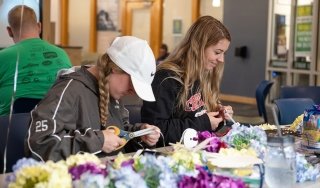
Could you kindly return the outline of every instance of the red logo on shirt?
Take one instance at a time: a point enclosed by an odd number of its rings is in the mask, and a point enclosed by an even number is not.
[[[198,93],[190,97],[190,99],[188,99],[186,103],[186,107],[185,111],[195,111],[201,107],[204,106],[204,103],[201,97],[201,93]]]

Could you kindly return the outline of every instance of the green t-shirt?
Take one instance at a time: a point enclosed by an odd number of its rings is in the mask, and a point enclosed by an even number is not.
[[[10,110],[11,99],[13,92],[15,70],[16,68],[16,63],[18,63],[18,72],[15,99],[23,97],[42,99],[44,96],[55,81],[57,72],[61,69],[71,67],[71,63],[68,56],[64,50],[39,38],[33,38],[21,41],[10,47],[4,49],[0,51],[0,116],[3,115],[9,114]]]

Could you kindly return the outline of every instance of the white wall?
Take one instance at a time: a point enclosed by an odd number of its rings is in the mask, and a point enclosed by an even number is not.
[[[70,0],[69,3],[69,34],[68,32],[69,38],[69,46],[81,46],[83,47],[82,51],[88,51],[89,47],[90,27],[90,1],[86,0]]]
[[[22,4],[29,6],[35,10],[38,20],[39,18],[39,5],[37,0],[0,0],[0,47],[7,47],[13,44],[13,42],[11,38],[8,35],[6,28],[8,25],[7,19],[7,15],[10,9],[17,5]]]
[[[69,11],[69,46],[83,46],[82,52],[85,59],[92,54],[88,52],[90,36],[90,1],[84,0],[70,0]],[[55,44],[61,44],[60,38],[61,34],[60,29],[61,22],[60,24],[61,6],[60,1],[55,0],[51,0],[51,13],[50,17],[51,21],[55,23]],[[97,53],[104,53],[106,49],[115,37],[119,36],[119,32],[107,31],[97,31]],[[119,20],[119,26],[121,25]],[[119,17],[120,20],[120,14]]]
[[[212,0],[201,0],[200,3],[200,16],[210,15],[211,16],[221,21],[222,23],[223,19],[223,0],[220,0],[220,7],[213,7],[212,4]]]
[[[150,21],[151,15],[150,6],[145,7],[140,9],[134,9],[133,12],[132,17],[133,15],[132,22],[132,35],[145,40],[149,42],[150,44]],[[146,19],[147,18],[149,19]]]
[[[97,54],[101,54],[106,52],[107,47],[109,47],[114,38],[120,35],[118,31],[120,29],[121,25],[120,5],[120,1],[116,0],[110,1],[112,0],[98,0],[97,3],[98,3],[97,12],[98,12],[103,9],[103,10],[108,11],[110,17],[117,28],[116,29],[117,31],[97,31]],[[89,54],[89,57],[91,53],[87,54],[88,53],[84,52],[84,56],[88,57]]]
[[[164,5],[163,3],[164,8],[163,15],[163,43],[167,44],[170,52],[181,40],[182,38],[183,37],[190,26],[192,21],[191,13],[192,9],[191,4],[191,0],[164,0]],[[182,21],[182,32],[179,36],[178,34],[173,35],[173,20],[175,19],[181,19]]]
[[[60,1],[56,0],[51,0],[50,19],[54,24],[54,33],[55,37],[54,42],[56,44],[61,44],[60,37],[61,33],[60,32],[60,24],[61,6]]]
[[[192,0],[164,0],[163,29],[163,42],[167,44],[170,51],[178,44],[192,23],[191,16],[192,6],[191,8]],[[83,46],[82,52],[87,53],[89,46],[90,28],[90,1],[86,0],[69,0],[69,46]],[[141,38],[149,39],[150,24],[147,19],[141,19],[144,18],[150,18],[150,12],[141,10],[134,14],[133,34]],[[55,44],[60,44],[60,1],[55,0],[51,0],[51,13],[50,17],[51,21],[55,23]],[[211,0],[200,0],[200,15],[210,15],[222,21],[223,0],[221,0],[221,7],[217,8],[211,6]],[[113,38],[120,34],[117,32],[111,32],[98,32],[97,39],[98,37],[98,52],[103,53]],[[5,29],[0,34],[1,41],[0,46],[13,44],[11,40],[7,35],[5,28],[5,26],[1,26],[0,29]],[[182,19],[182,34],[173,34],[173,19]],[[13,2],[18,0],[0,0],[0,2],[3,1]],[[142,22],[136,22],[136,20],[145,20]],[[137,26],[139,23],[144,25]],[[120,14],[118,22],[120,23]],[[32,2],[36,0],[28,0]]]
[[[176,47],[183,37],[191,25],[192,23],[192,0],[164,0],[163,29],[163,43],[167,44],[169,48],[169,51],[172,51],[174,47]],[[223,21],[223,0],[221,0],[221,7],[212,7],[212,0],[200,0],[200,16],[210,15],[216,18],[221,21]],[[173,19],[182,19],[182,33],[179,35],[173,33]]]

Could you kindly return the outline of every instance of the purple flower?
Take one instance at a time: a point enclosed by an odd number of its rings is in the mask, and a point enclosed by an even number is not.
[[[128,166],[132,167],[134,163],[134,160],[132,159],[125,161],[121,163],[121,167],[128,167]]]
[[[90,172],[90,174],[102,174],[105,178],[108,174],[106,170],[99,167],[96,164],[92,163],[86,163],[81,165],[75,166],[69,169],[69,173],[72,175],[72,179],[75,180],[80,179],[81,175],[86,172]]]
[[[204,169],[200,167],[199,169],[198,167],[199,173],[197,177],[183,176],[178,184],[178,188],[192,188],[196,187],[209,188],[245,188],[245,185],[243,181],[239,179],[235,179],[223,176],[216,175],[212,174]]]
[[[209,152],[219,152],[220,148],[225,148],[226,146],[226,144],[218,137],[213,133],[211,133],[208,131],[204,131],[202,132],[198,132],[198,138],[199,142],[201,142],[209,138],[213,138],[208,144],[205,150]]]
[[[198,139],[200,142],[203,141],[208,138],[215,136],[216,135],[212,134],[208,131],[204,131],[202,132],[198,132]]]

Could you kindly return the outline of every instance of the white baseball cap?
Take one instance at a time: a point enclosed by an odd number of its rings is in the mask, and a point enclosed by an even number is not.
[[[107,49],[107,53],[113,62],[123,70],[130,75],[135,91],[140,98],[146,101],[156,101],[152,89],[151,84],[153,80],[155,74],[156,68],[156,64],[154,55],[151,49],[146,41],[132,36],[121,36],[123,37],[118,37],[112,42],[111,46]]]

